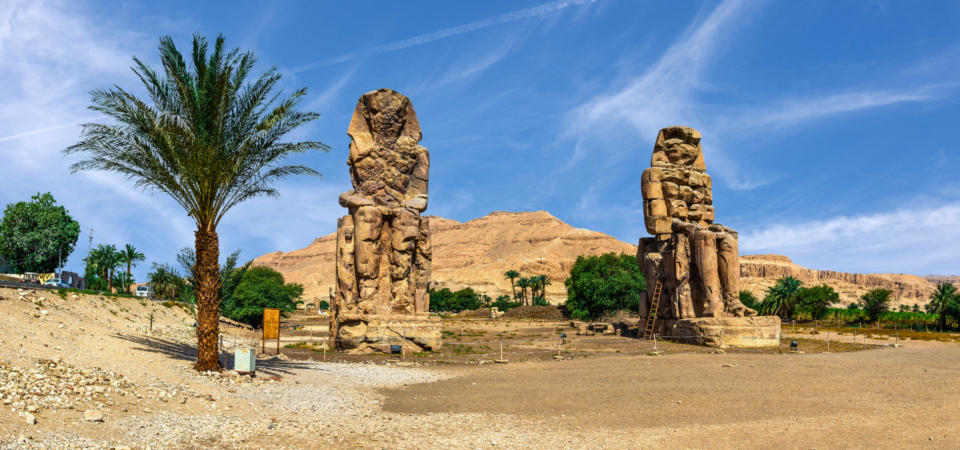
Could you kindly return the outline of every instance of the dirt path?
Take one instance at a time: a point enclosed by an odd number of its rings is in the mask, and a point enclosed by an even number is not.
[[[489,426],[510,428],[512,423],[540,423],[540,427],[516,426],[514,433],[558,437],[563,436],[569,446],[667,448],[953,448],[960,446],[955,418],[960,410],[960,376],[955,369],[960,361],[960,347],[954,344],[928,343],[912,346],[851,353],[792,355],[680,355],[664,357],[631,357],[520,364],[470,372],[449,380],[385,391],[384,411],[405,414],[479,413],[490,416]],[[535,438],[530,444],[540,449]]]

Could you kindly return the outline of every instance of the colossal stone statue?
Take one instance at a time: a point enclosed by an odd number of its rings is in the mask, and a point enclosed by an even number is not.
[[[432,250],[428,221],[420,216],[427,208],[427,201],[430,159],[428,150],[418,144],[422,136],[417,116],[408,98],[390,89],[381,89],[363,95],[358,102],[348,130],[351,139],[348,162],[353,189],[340,195],[339,202],[350,213],[338,221],[336,261],[337,290],[332,307],[331,333],[337,337],[337,348],[367,351],[384,350],[404,339],[418,349],[435,349],[441,344],[438,323],[429,317],[429,292]]]
[[[736,317],[755,316],[756,312],[739,302],[739,274],[738,235],[734,230],[714,223],[714,214],[711,177],[707,175],[698,131],[690,127],[675,126],[662,129],[657,136],[650,167],[643,172],[641,182],[646,230],[656,237],[639,239],[638,258],[651,297],[658,279],[663,287],[656,318],[683,319],[707,317]],[[645,317],[649,316],[652,298],[641,296],[640,314]]]

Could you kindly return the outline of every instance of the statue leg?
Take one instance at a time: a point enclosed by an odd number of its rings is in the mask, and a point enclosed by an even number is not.
[[[352,215],[346,215],[339,221],[336,256],[336,298],[331,306],[333,310],[345,313],[357,313],[357,291],[355,259],[355,229]]]
[[[359,291],[360,313],[376,313],[379,302],[378,289],[378,280],[380,273],[380,264],[379,243],[383,221],[381,212],[377,207],[362,206],[354,213],[355,233],[355,259],[357,280]]]
[[[691,295],[690,282],[690,257],[691,259],[689,240],[685,234],[674,234],[675,250],[674,254],[675,262],[676,292],[679,314],[678,318],[695,318],[696,316]]]
[[[704,306],[703,317],[721,317],[723,312],[723,302],[717,262],[716,233],[700,229],[693,234],[693,251],[702,286],[702,293]]]
[[[670,313],[669,317],[676,319],[681,318],[677,293],[676,255],[675,250],[670,250],[662,253],[663,261],[665,288],[662,294],[664,298],[661,299],[661,306],[666,306],[668,307]],[[668,300],[667,304],[664,305],[664,300]]]
[[[432,244],[429,227],[429,221],[425,219],[420,219],[419,233],[417,243],[415,265],[415,271],[412,275],[412,279],[414,279],[416,288],[415,293],[415,314],[429,314],[429,287],[432,277]]]
[[[416,213],[406,209],[402,209],[392,218],[391,251],[390,255],[392,266],[392,290],[393,302],[391,309],[393,313],[402,314],[414,314],[415,308],[412,294],[413,290],[410,281],[411,270],[414,257],[417,240],[419,236],[419,218]]]
[[[718,233],[718,240],[717,244],[719,277],[721,281],[725,311],[733,313],[736,317],[754,316],[758,313],[742,304],[739,299],[740,277],[740,266],[737,237],[731,233]]]
[[[643,269],[647,291],[647,295],[645,301],[641,302],[639,311],[640,317],[649,317],[651,307],[657,281],[663,276],[663,256],[659,253],[649,252],[644,254]]]

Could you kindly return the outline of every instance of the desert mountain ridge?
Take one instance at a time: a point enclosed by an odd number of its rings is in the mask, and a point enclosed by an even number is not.
[[[547,300],[553,303],[565,302],[566,292],[563,284],[577,256],[610,253],[636,254],[638,246],[623,242],[603,233],[574,227],[544,211],[526,212],[507,212],[499,211],[463,223],[435,216],[427,216],[433,236],[433,286],[438,289],[447,287],[453,290],[470,287],[493,298],[511,292],[510,281],[502,276],[508,270],[518,270],[524,277],[545,274],[551,278],[553,284],[547,287]],[[843,305],[854,301],[867,290],[880,287],[892,290],[897,304],[925,304],[938,281],[945,281],[960,285],[960,276],[931,275],[925,278],[907,274],[857,274],[809,269],[793,263],[788,257],[780,255],[746,255],[741,258],[742,289],[749,290],[762,299],[764,290],[782,276],[795,276],[807,285],[826,284],[835,288],[840,294]],[[334,286],[336,232],[319,238],[305,248],[289,252],[273,252],[254,259],[253,264],[273,268],[284,274],[287,281],[301,283],[305,288],[305,298],[327,300]]]

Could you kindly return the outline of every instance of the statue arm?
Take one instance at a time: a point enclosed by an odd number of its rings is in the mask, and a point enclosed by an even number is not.
[[[417,146],[421,149],[418,155],[418,161],[413,170],[408,187],[408,195],[409,199],[403,202],[404,206],[420,212],[427,210],[428,202],[429,163],[429,153],[426,148]]]

